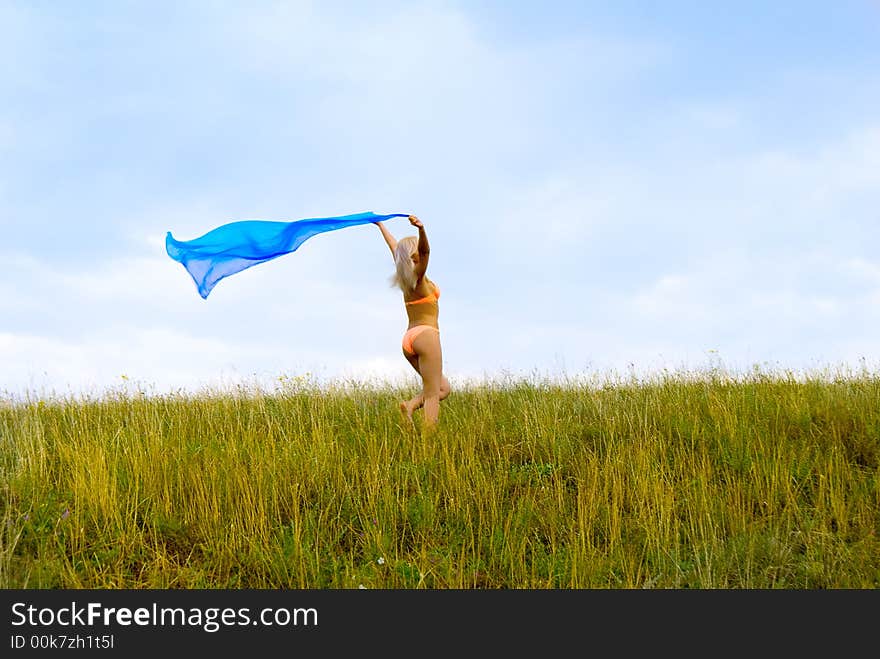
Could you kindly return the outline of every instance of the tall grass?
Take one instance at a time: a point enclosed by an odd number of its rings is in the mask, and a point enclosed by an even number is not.
[[[799,588],[876,588],[880,583],[880,378],[864,372],[847,378],[756,373],[733,377],[717,371],[697,377],[669,372],[648,381],[552,381],[511,378],[459,386],[442,405],[440,429],[428,437],[400,423],[396,401],[412,392],[398,385],[336,384],[319,387],[300,378],[273,392],[247,387],[215,394],[150,396],[129,392],[93,398],[0,402],[0,586],[8,588]]]

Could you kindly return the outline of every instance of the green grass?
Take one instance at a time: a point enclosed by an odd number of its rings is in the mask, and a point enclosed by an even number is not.
[[[285,380],[277,392],[242,388],[235,392],[147,396],[143,392],[109,393],[101,397],[0,402],[0,586],[7,588],[622,588],[877,588],[880,576],[880,378],[866,373],[844,378],[755,373],[734,377],[716,371],[696,377],[668,372],[649,381],[564,382],[508,379],[458,387],[442,405],[439,431],[427,437],[399,425],[397,400],[414,392],[401,386],[353,383],[318,386],[301,379]]]

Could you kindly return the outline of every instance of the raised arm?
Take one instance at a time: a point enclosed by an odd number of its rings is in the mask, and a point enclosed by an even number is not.
[[[397,241],[384,225],[381,221],[375,223],[379,228],[387,244],[393,255],[397,244]]]
[[[409,217],[410,223],[418,229],[418,245],[417,249],[419,256],[418,262],[415,266],[415,272],[417,280],[423,277],[427,268],[429,258],[430,248],[425,230],[423,224],[416,216],[410,215]]]

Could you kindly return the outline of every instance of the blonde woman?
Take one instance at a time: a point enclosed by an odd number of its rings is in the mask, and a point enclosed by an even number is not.
[[[410,224],[418,229],[418,236],[407,236],[397,241],[381,221],[376,223],[392,253],[395,264],[395,273],[392,277],[392,283],[401,289],[408,318],[408,327],[402,342],[403,354],[422,379],[423,391],[409,401],[400,401],[400,410],[411,423],[415,409],[423,407],[426,429],[435,429],[439,416],[439,403],[450,394],[450,386],[442,371],[442,355],[438,324],[440,288],[426,276],[430,250],[424,226],[416,216],[409,215]]]

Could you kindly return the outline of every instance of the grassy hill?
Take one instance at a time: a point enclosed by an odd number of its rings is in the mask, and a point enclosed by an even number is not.
[[[37,400],[0,404],[0,587],[11,588],[877,588],[880,581],[880,378],[867,374],[844,378],[756,373],[735,377],[716,372],[697,377],[669,372],[650,381],[566,382],[509,379],[460,387],[442,404],[440,429],[430,437],[400,423],[396,401],[412,393],[396,386],[349,383],[318,387],[302,379],[285,380],[277,391],[250,389],[212,394],[151,396],[129,392],[88,399]]]

